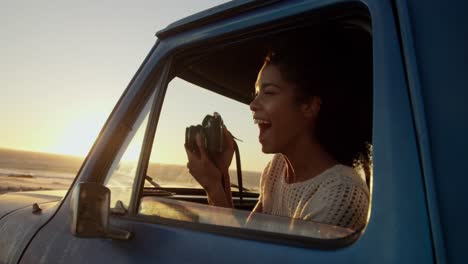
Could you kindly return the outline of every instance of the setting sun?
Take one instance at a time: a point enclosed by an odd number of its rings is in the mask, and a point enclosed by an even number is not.
[[[78,156],[85,156],[91,148],[105,122],[106,114],[96,114],[94,115],[88,115],[69,122],[67,125],[64,125],[62,133],[57,138],[52,141],[53,142],[47,151],[49,152],[73,155]]]

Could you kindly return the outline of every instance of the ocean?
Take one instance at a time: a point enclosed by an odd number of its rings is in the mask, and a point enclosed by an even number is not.
[[[16,150],[4,149],[0,149],[0,193],[16,191],[44,190],[67,189],[71,184],[82,164],[84,157],[78,157],[72,156]],[[190,174],[185,166],[179,165],[150,163],[147,173],[155,181],[162,186],[191,187],[200,187]],[[243,179],[244,187],[254,191],[258,190],[260,172],[243,171]],[[230,170],[231,183],[237,184],[237,175],[235,170]],[[120,165],[119,171],[127,171],[124,163]]]
[[[0,149],[0,175],[3,176],[20,177],[22,176],[64,178],[69,180],[74,178],[84,159],[85,158],[71,156],[54,154],[14,150]]]

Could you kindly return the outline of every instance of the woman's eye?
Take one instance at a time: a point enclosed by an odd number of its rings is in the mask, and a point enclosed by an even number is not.
[[[252,94],[252,99],[254,99],[260,96],[260,97],[265,96],[270,96],[276,94],[276,92],[272,91],[264,90],[262,91],[257,91],[253,93]]]

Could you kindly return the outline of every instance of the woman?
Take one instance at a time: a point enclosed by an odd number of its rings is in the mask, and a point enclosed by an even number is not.
[[[359,121],[366,107],[354,105],[354,98],[361,96],[352,92],[362,90],[356,86],[369,84],[368,79],[352,69],[357,60],[348,39],[343,39],[344,35],[321,34],[319,38],[309,41],[293,41],[294,45],[286,44],[276,48],[266,58],[256,81],[256,95],[250,105],[255,123],[259,126],[259,139],[264,153],[276,153],[273,159],[266,167],[261,177],[259,202],[252,212],[263,213],[325,223],[350,228],[357,230],[365,225],[369,203],[369,192],[366,184],[353,167],[360,161],[363,165],[369,164],[369,148],[366,141],[369,137],[370,126],[364,121]],[[228,180],[228,169],[233,155],[233,140],[231,134],[225,129],[226,150],[212,162],[207,156],[201,144],[201,136],[196,138],[201,153],[194,153],[187,150],[189,171],[207,192],[210,204],[218,206],[232,207],[232,202],[229,184],[222,185],[222,179]]]

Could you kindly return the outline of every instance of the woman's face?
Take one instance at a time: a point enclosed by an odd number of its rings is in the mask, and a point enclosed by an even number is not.
[[[262,146],[263,153],[287,153],[291,147],[296,147],[303,137],[311,137],[311,119],[309,115],[304,112],[305,106],[297,102],[295,92],[296,88],[294,84],[283,79],[279,70],[276,66],[267,63],[259,72],[256,83],[256,96],[250,104],[250,108],[253,113],[254,121],[259,127],[259,140]]]

